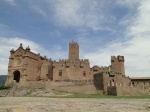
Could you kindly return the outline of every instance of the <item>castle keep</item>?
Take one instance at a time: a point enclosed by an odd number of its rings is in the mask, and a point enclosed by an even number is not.
[[[117,95],[132,95],[133,92],[134,93],[136,94],[136,87],[143,88],[145,88],[145,85],[139,86],[137,84],[135,88],[135,83],[136,83],[134,79],[133,78],[134,82],[128,77],[126,77],[125,73],[124,60],[125,62],[124,56],[111,56],[111,65],[105,67],[93,66],[91,69],[90,64],[90,63],[88,59],[80,59],[79,56],[79,46],[77,42],[73,42],[69,43],[69,52],[68,59],[60,59],[58,62],[51,59],[48,59],[45,55],[44,57],[39,54],[32,53],[29,47],[28,46],[25,50],[22,45],[21,43],[20,46],[17,50],[11,50],[10,53],[7,79],[5,85],[8,86],[12,86],[16,85],[20,87],[25,87],[27,86],[32,87],[41,86],[66,90],[73,92],[86,93],[99,93]],[[149,94],[150,93],[149,89],[150,82],[146,82],[147,84],[145,91],[143,93]],[[132,89],[132,94],[130,92]]]

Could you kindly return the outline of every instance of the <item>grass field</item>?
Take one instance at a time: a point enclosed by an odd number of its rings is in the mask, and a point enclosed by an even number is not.
[[[146,98],[150,99],[150,95],[136,96],[116,96],[108,95],[94,94],[72,94],[74,95],[62,96],[47,96],[50,98],[111,98],[116,99],[114,98],[119,99],[117,98],[130,99],[130,98],[133,99],[146,99],[144,98],[148,99]]]

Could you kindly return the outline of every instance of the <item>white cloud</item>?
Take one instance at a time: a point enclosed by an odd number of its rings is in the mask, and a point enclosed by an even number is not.
[[[116,3],[119,5],[125,6],[131,8],[133,8],[137,6],[138,4],[139,6],[139,2],[142,0],[116,0]]]
[[[92,30],[110,30],[110,28],[108,28],[102,24],[107,23],[114,20],[116,18],[114,18],[108,14],[108,9],[106,8],[110,5],[109,4],[108,2],[104,2],[103,0],[99,1],[95,0],[66,0],[62,1],[60,0],[56,0],[58,1],[53,4],[54,6],[54,20],[59,23],[57,24],[64,27],[73,27],[78,28],[76,27],[82,28],[80,27],[89,28]]]
[[[88,28],[95,31],[102,30],[112,31],[112,28],[105,25],[103,24],[107,23],[110,23],[114,21],[115,21],[115,17],[109,14],[109,12],[111,1],[99,0],[58,0],[43,0],[42,2],[39,0],[35,3],[33,0],[29,0],[31,1],[26,1],[29,3],[29,7],[42,16],[47,20],[53,20],[53,23],[64,29],[65,28],[70,28],[68,27],[77,28]]]
[[[98,64],[99,65],[109,65],[110,63],[110,55],[124,55],[126,60],[125,63],[126,73],[127,75],[137,77],[150,76],[150,68],[149,70],[150,64],[150,51],[149,53],[150,45],[150,29],[149,31],[150,25],[150,14],[149,16],[150,10],[150,1],[148,0],[144,0],[146,1],[141,1],[137,7],[136,14],[132,15],[131,19],[126,21],[128,21],[127,31],[125,33],[125,37],[126,37],[124,41],[118,41],[116,40],[112,42],[105,46],[105,48],[101,49],[102,48],[97,48],[100,49],[96,52],[91,53],[87,53],[84,57],[89,58],[91,62],[92,65]]]
[[[11,5],[16,5],[16,0],[4,0],[5,2]]]
[[[149,16],[150,10],[150,1],[148,0],[144,0],[146,1],[142,1],[141,0],[140,5],[137,9],[137,12],[135,16],[133,17],[136,19],[133,19],[131,24],[129,28],[128,27],[129,32],[129,36],[132,36],[136,38],[140,37],[145,38],[149,38],[150,32],[150,28],[149,30],[150,24],[149,19],[150,21],[150,14]]]
[[[43,9],[37,5],[32,3],[32,7],[30,7],[38,13],[45,18],[48,18],[48,14],[43,10],[45,9]]]

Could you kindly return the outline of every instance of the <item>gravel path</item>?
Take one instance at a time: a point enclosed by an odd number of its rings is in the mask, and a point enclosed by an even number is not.
[[[87,98],[89,99],[83,98],[54,98],[30,97],[1,97],[0,100],[0,112],[150,112],[150,99],[105,99]]]

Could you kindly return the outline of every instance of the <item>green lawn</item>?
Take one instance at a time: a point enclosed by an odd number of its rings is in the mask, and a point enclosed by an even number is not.
[[[108,95],[94,94],[73,94],[75,95],[63,96],[49,96],[49,98],[112,98],[116,99],[121,98],[128,99],[132,98],[130,99],[139,99],[150,98],[150,95],[136,96],[116,96]]]

